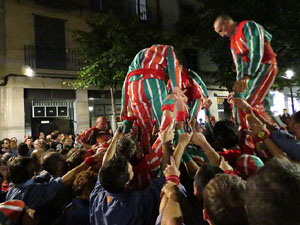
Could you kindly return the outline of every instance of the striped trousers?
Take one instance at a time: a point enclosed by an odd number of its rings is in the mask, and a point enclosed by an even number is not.
[[[143,76],[139,76],[128,81],[128,92],[132,108],[135,115],[137,119],[137,122],[140,127],[142,131],[142,145],[144,152],[144,154],[148,154],[151,150],[152,145],[155,140],[151,140],[151,134],[153,127],[152,119],[156,119],[156,124],[159,128],[161,125],[161,121],[162,113],[161,108],[164,100],[167,95],[167,93],[165,81],[156,78],[144,79]]]
[[[248,88],[243,94],[245,99],[258,114],[268,121],[272,123],[277,122],[278,124],[278,120],[273,116],[273,114],[270,109],[272,102],[272,98],[269,91],[273,84],[277,73],[278,69],[276,64],[261,64],[256,76],[250,79],[248,83]],[[237,121],[243,129],[247,129],[248,127],[246,120],[246,114],[240,109],[236,109],[236,117]]]

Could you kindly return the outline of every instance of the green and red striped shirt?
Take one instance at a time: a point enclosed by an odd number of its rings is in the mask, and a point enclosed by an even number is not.
[[[246,75],[253,77],[255,77],[257,73],[261,64],[271,64],[276,62],[276,54],[274,53],[270,44],[272,37],[273,36],[262,27],[262,26],[255,22],[246,20],[239,23],[236,28],[233,35],[230,38],[230,45],[233,58],[236,67],[237,75],[237,80]]]

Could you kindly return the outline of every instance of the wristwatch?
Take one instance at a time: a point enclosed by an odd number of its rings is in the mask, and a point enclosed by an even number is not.
[[[260,138],[264,138],[266,136],[266,132],[263,130],[261,131],[259,131],[257,135],[259,139]]]
[[[270,133],[268,129],[266,129],[259,131],[257,134],[257,135],[254,139],[255,142],[260,142],[264,140],[265,139],[270,137]]]

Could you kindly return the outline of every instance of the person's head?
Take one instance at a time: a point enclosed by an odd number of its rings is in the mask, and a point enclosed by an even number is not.
[[[42,132],[40,132],[39,137],[39,139],[45,139],[45,134]]]
[[[46,152],[42,157],[42,167],[54,177],[60,177],[64,175],[66,173],[67,169],[67,164],[65,160],[61,154],[60,153],[52,152]]]
[[[34,162],[31,158],[27,157],[17,157],[15,158],[11,158],[8,162],[8,180],[15,184],[20,184],[25,182],[30,179],[35,175],[36,169]]]
[[[2,150],[5,152],[9,152],[11,148],[10,143],[11,142],[10,139],[6,138],[2,140]]]
[[[97,173],[89,169],[90,170],[83,171],[76,175],[75,179],[73,183],[72,189],[74,193],[74,196],[77,198],[85,200],[89,200],[89,198],[90,194],[94,187],[97,180]]]
[[[32,143],[33,139],[30,137],[26,139],[24,143],[28,145],[28,147],[32,145]]]
[[[15,142],[16,144],[17,142],[17,138],[16,137],[12,137],[10,140]]]
[[[201,200],[203,199],[203,190],[210,180],[214,178],[216,174],[224,173],[222,169],[219,168],[219,167],[209,163],[206,163],[202,165],[196,173],[194,177],[194,195],[197,196],[198,199]]]
[[[51,133],[51,138],[52,140],[56,140],[58,137],[60,133],[58,130],[56,130]]]
[[[232,121],[228,120],[221,120],[216,123],[213,129],[214,136],[217,146],[221,148],[226,148],[226,149],[230,148],[234,148],[238,143],[239,141],[239,137],[238,130],[236,126]]]
[[[33,146],[34,144],[34,149],[40,149],[42,146],[42,144],[40,140],[38,139],[34,141]]]
[[[10,143],[11,149],[16,150],[17,148],[17,140],[15,137],[10,139]]]
[[[62,142],[63,143],[67,136],[63,133],[59,133],[58,137],[58,141]]]
[[[27,157],[29,152],[29,148],[27,144],[25,143],[20,143],[18,146],[18,155],[21,157]]]
[[[66,161],[67,161],[71,168],[74,168],[79,165],[84,161],[86,154],[86,150],[81,149],[81,150],[79,149],[75,151],[69,156],[71,157],[68,157]]]
[[[118,144],[116,148],[116,155],[119,156],[123,156],[133,165],[135,165],[138,161],[138,149],[136,143],[129,134],[120,139]]]
[[[99,179],[101,184],[105,190],[111,193],[119,193],[123,192],[129,183],[133,178],[134,174],[133,173],[132,167],[131,165],[125,157],[120,156],[118,157],[114,157],[105,163],[102,167],[99,172]]]
[[[37,166],[41,167],[41,157],[44,153],[45,152],[41,149],[37,149],[33,150],[30,156],[35,162]]]
[[[104,117],[101,116],[97,118],[96,123],[96,128],[100,130],[107,130],[108,128],[108,126],[107,119]]]
[[[233,33],[235,29],[236,25],[236,24],[230,16],[226,15],[221,15],[217,17],[214,23],[214,28],[215,32],[219,34],[220,36],[224,37],[230,37]]]
[[[69,138],[66,138],[63,143],[63,148],[66,149],[70,150],[72,148],[73,144],[73,140]]]
[[[283,112],[286,114],[287,113],[287,109],[285,109],[287,108],[283,109]]]
[[[281,120],[287,127],[289,129],[288,127],[291,120],[291,117],[289,116],[281,116],[280,118]]]
[[[204,204],[204,208],[203,212],[204,218],[209,224],[214,225],[247,225],[248,221],[246,213],[244,207],[244,201],[242,197],[246,189],[246,182],[237,176],[225,174],[217,174],[205,187],[203,193]]]
[[[251,225],[270,225],[293,224],[300,224],[299,201],[300,203],[300,169],[299,165],[291,163],[290,161],[285,158],[273,158],[266,162],[265,166],[261,168],[258,172],[248,178],[246,186],[245,201],[245,205],[249,221]]]
[[[24,136],[24,140],[25,142],[27,138],[30,138],[30,135],[29,134],[25,134]]]
[[[7,153],[3,154],[3,155],[1,159],[2,163],[5,165],[7,165],[7,161],[8,162],[11,157],[12,159],[12,155],[10,153]]]
[[[296,112],[293,116],[292,114],[291,119],[288,124],[288,128],[289,132],[290,132],[295,135],[299,140],[300,138],[300,111]]]

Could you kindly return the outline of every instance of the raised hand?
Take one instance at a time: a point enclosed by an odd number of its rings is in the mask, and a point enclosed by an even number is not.
[[[159,133],[159,137],[162,143],[164,144],[169,142],[173,140],[174,139],[175,131],[174,127],[174,123],[171,123],[166,129]]]
[[[175,160],[172,155],[171,157],[170,155],[170,162],[171,164],[167,166],[163,173],[164,173],[165,177],[167,177],[171,175],[180,176],[180,172],[176,165]]]

